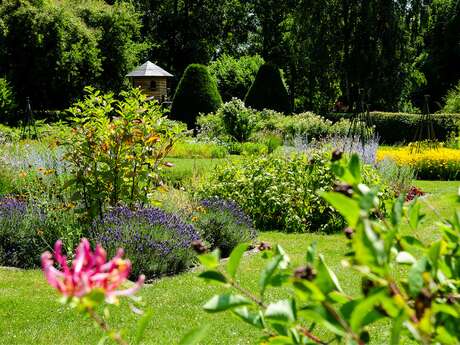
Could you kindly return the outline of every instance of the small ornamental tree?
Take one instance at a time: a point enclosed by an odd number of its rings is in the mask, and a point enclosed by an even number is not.
[[[198,64],[192,64],[187,67],[177,88],[173,101],[171,112],[172,118],[187,123],[188,128],[194,128],[197,116],[201,113],[208,114],[216,111],[223,102],[219,93],[215,79],[211,77],[206,66]]]
[[[255,80],[248,92],[245,101],[246,106],[259,110],[269,109],[285,113],[290,113],[291,109],[288,92],[282,79],[279,68],[272,64],[267,63],[261,66],[258,72]]]

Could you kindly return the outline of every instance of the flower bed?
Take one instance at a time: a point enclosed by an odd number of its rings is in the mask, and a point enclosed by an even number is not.
[[[460,178],[460,150],[444,148],[434,149],[425,148],[420,152],[411,151],[411,147],[394,148],[382,148],[378,150],[377,156],[377,160],[380,161],[386,158],[394,160],[397,164],[410,166],[415,169],[418,179],[437,180],[455,180]]]

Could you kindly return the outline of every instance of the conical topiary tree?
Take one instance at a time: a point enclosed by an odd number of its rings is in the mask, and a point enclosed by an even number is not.
[[[291,109],[289,97],[287,90],[283,82],[279,68],[272,64],[268,63],[261,66],[254,81],[245,98],[245,106],[258,110],[269,109],[285,113],[290,113]]]
[[[197,115],[201,113],[205,114],[215,112],[223,102],[219,93],[215,79],[210,74],[206,66],[198,64],[191,64],[186,69],[178,85],[173,101],[171,111],[171,116],[175,119],[187,123],[189,128],[194,128]]]

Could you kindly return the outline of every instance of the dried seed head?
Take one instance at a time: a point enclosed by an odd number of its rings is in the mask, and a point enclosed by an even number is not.
[[[294,276],[296,278],[310,281],[314,280],[317,274],[315,269],[312,266],[308,265],[304,267],[300,267],[294,271]]]
[[[201,254],[202,254],[206,253],[208,249],[207,248],[204,243],[200,240],[193,240],[191,244],[192,248],[194,249],[196,253]]]
[[[344,233],[345,235],[348,239],[352,239],[354,232],[353,228],[349,227],[347,227],[344,229]]]
[[[331,161],[333,162],[338,161],[342,158],[343,154],[343,151],[339,150],[340,149],[336,149],[332,152],[332,156]]]
[[[261,242],[258,246],[259,251],[264,251],[273,249],[272,248],[272,247],[269,243],[265,242]]]
[[[348,197],[351,197],[353,194],[353,188],[351,185],[347,184],[336,184],[334,188],[334,191],[338,193],[340,193]]]

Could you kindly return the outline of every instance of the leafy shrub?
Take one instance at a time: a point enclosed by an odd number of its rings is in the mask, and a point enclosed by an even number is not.
[[[347,166],[341,162],[334,164],[333,169],[350,191],[346,195],[336,192],[322,193],[322,197],[347,220],[348,226],[344,232],[348,242],[347,253],[342,259],[343,266],[352,274],[361,278],[361,288],[357,294],[349,295],[343,289],[336,275],[327,264],[325,257],[319,254],[315,242],[307,250],[305,264],[296,268],[282,247],[263,244],[259,246],[267,263],[258,277],[258,287],[257,291],[242,289],[237,273],[242,256],[248,246],[243,244],[234,249],[226,266],[218,264],[218,253],[211,253],[198,257],[208,270],[200,273],[200,277],[227,290],[212,297],[203,307],[208,313],[230,312],[261,333],[252,343],[285,345],[300,344],[327,344],[333,342],[339,344],[365,344],[375,342],[375,334],[368,331],[377,323],[392,323],[391,344],[407,343],[403,335],[420,344],[458,344],[460,331],[458,308],[458,291],[460,287],[460,272],[456,269],[458,258],[458,243],[460,239],[460,215],[458,210],[451,219],[437,223],[442,237],[431,243],[424,244],[415,237],[405,235],[404,224],[416,233],[424,216],[416,202],[404,205],[404,196],[393,202],[390,221],[382,221],[374,216],[379,213],[379,189],[363,185],[359,162],[355,156]],[[283,296],[273,301],[268,299],[272,296]]]
[[[238,98],[243,100],[248,91],[255,79],[257,73],[260,67],[264,62],[263,58],[258,55],[252,56],[244,56],[237,59],[231,56],[224,54],[215,61],[210,64],[209,69],[211,74],[216,78],[219,91],[224,102],[228,102],[233,98]]]
[[[272,64],[263,64],[260,68],[254,81],[246,96],[245,101],[246,106],[258,110],[269,109],[281,112],[287,114],[291,113],[291,108],[289,96],[285,85],[283,81],[278,67]]]
[[[49,248],[49,243],[53,243],[59,239],[62,239],[66,248],[72,248],[81,235],[81,230],[80,230],[75,216],[70,210],[58,209],[46,209],[37,204],[16,198],[12,197],[4,197],[0,199],[0,265],[11,266],[23,268],[32,268],[40,265],[40,257],[41,253]]]
[[[227,148],[219,144],[210,142],[208,143],[204,142],[183,141],[176,143],[171,152],[168,156],[176,158],[225,158],[228,154]]]
[[[74,198],[79,201],[90,216],[101,215],[107,205],[115,206],[122,201],[130,205],[149,202],[152,191],[159,185],[159,168],[165,164],[164,159],[182,135],[185,129],[182,124],[165,118],[159,105],[146,101],[146,97],[137,89],[122,93],[121,100],[115,100],[112,94],[103,95],[89,88],[88,95],[83,101],[77,103],[70,110],[75,117],[75,126],[72,138],[65,143],[67,151],[65,157],[70,166],[71,179],[69,183],[75,190]]]
[[[171,114],[173,118],[186,123],[189,128],[194,128],[196,124],[196,118],[200,113],[207,114],[217,111],[222,102],[215,80],[210,74],[206,66],[196,64],[192,64],[187,67],[179,83],[172,103]]]
[[[448,93],[445,99],[445,105],[443,109],[443,112],[448,113],[460,113],[460,80],[456,87],[452,88]]]
[[[343,224],[341,217],[325,204],[315,191],[322,190],[332,190],[334,182],[334,178],[329,166],[327,157],[313,156],[311,159],[305,155],[298,154],[291,157],[264,157],[245,159],[238,164],[234,163],[218,166],[198,192],[200,196],[207,197],[216,197],[227,200],[234,200],[255,222],[258,229],[274,229],[287,232],[303,232],[324,231],[329,232],[339,230]]]
[[[408,166],[415,170],[417,178],[431,180],[457,180],[460,176],[460,150],[444,148],[434,149],[427,148],[420,152],[416,152],[412,147],[401,147],[397,148],[383,148],[379,150],[377,156],[378,160],[391,159],[401,166]]]
[[[114,256],[119,248],[124,248],[126,254],[131,260],[133,269],[131,273],[134,278],[143,273],[147,278],[156,278],[160,276],[177,273],[189,267],[194,257],[191,247],[192,241],[199,239],[199,235],[192,225],[183,222],[179,216],[156,208],[143,208],[131,210],[125,207],[116,207],[94,222],[92,228],[92,237],[95,242],[101,244],[107,251],[109,256]]]
[[[192,215],[193,224],[203,239],[209,245],[212,250],[219,248],[223,257],[227,257],[236,246],[241,243],[251,243],[256,239],[257,233],[252,224],[252,220],[246,215],[236,203],[215,198],[201,201],[200,205]]]
[[[419,114],[393,113],[374,112],[370,113],[372,122],[376,133],[380,138],[382,144],[393,144],[414,141],[421,117]],[[439,141],[444,141],[453,133],[459,133],[460,114],[435,114],[433,117],[433,125],[436,136]],[[350,118],[352,114],[340,114],[332,113],[327,115],[327,118],[335,122],[343,118]]]
[[[241,142],[249,140],[256,126],[256,116],[253,110],[246,108],[243,102],[238,99],[234,99],[229,102],[222,105],[217,112],[217,115],[221,117],[227,134],[236,141]]]
[[[4,123],[13,120],[14,116],[12,115],[16,108],[15,96],[12,88],[7,80],[3,78],[0,78],[0,121]]]
[[[268,147],[263,143],[246,142],[239,145],[239,154],[243,156],[257,156],[264,155],[268,153]]]

